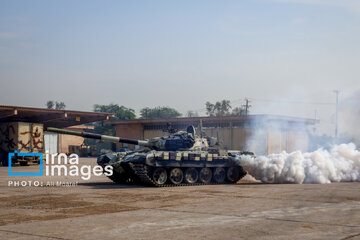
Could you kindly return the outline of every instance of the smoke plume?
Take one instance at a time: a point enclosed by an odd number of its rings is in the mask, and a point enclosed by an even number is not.
[[[355,142],[359,147],[360,143],[360,130],[359,126],[360,120],[360,110],[359,106],[360,98],[360,89],[351,96],[344,99],[340,101],[339,108],[339,125],[340,137],[344,140]]]
[[[284,152],[277,154],[271,154],[267,156],[251,157],[242,155],[239,160],[244,169],[248,171],[250,175],[263,182],[268,183],[296,183],[300,184],[305,183],[322,183],[341,182],[360,181],[360,152],[356,148],[355,143],[336,145],[330,150],[319,149],[313,152],[302,153],[301,151],[296,151],[289,153]]]

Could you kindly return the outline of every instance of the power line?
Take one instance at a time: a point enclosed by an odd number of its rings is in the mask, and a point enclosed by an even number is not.
[[[252,101],[256,101],[271,102],[278,103],[295,104],[302,104],[319,105],[334,105],[337,103],[323,102],[311,102],[295,100],[278,100],[264,99],[248,98],[252,100]]]

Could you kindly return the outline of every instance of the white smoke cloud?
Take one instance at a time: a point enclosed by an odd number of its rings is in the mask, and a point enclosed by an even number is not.
[[[249,174],[265,183],[296,183],[300,184],[305,183],[322,183],[341,182],[360,181],[360,153],[356,148],[355,143],[336,145],[329,151],[322,149],[318,149],[317,151],[304,153],[297,151],[290,153],[283,152],[278,154],[271,154],[267,156],[252,157],[248,156],[241,156],[239,160],[244,169],[248,171]]]

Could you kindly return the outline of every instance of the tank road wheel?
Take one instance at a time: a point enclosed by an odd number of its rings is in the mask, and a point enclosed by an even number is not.
[[[236,183],[239,179],[240,181],[240,168],[238,167],[229,167],[227,171],[227,180],[232,183]]]
[[[219,167],[215,169],[214,173],[214,177],[213,177],[215,182],[218,183],[222,183],[224,182],[226,177],[226,173],[224,169],[224,168]]]
[[[183,171],[179,168],[172,168],[169,174],[169,176],[170,182],[176,185],[180,184],[183,180],[184,176]]]
[[[210,168],[202,168],[200,172],[199,177],[200,182],[204,183],[205,184],[209,184],[211,182],[212,176],[212,172]]]
[[[198,171],[194,168],[188,168],[185,172],[185,182],[191,184],[193,184],[197,182],[199,177]]]
[[[162,185],[166,182],[167,178],[167,173],[165,169],[163,168],[155,168],[152,174],[152,179],[155,183],[159,185]]]

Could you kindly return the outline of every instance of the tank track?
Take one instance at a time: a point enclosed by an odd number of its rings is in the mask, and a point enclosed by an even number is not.
[[[114,175],[108,176],[109,179],[118,184],[126,184],[131,182],[131,180],[129,176],[125,176],[125,177],[120,174],[118,174],[115,172],[112,174]]]
[[[129,163],[129,165],[134,172],[136,178],[140,180],[140,184],[157,187],[170,187],[185,186],[204,185],[209,185],[228,184],[236,184],[237,180],[236,182],[230,182],[226,181],[223,183],[217,183],[212,181],[208,184],[204,183],[191,183],[193,184],[187,183],[183,183],[175,185],[176,184],[164,184],[160,185],[153,181],[151,177],[149,175],[149,171],[147,166],[143,164],[137,164]],[[246,174],[245,175],[241,175],[238,180],[239,180],[245,176]]]

